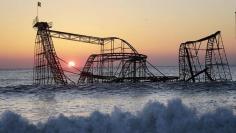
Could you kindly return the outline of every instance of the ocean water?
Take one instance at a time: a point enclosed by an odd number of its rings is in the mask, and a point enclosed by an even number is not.
[[[218,83],[196,83],[192,84],[178,83],[134,83],[128,84],[124,83],[102,84],[90,84],[82,86],[36,86],[32,85],[32,69],[8,70],[0,70],[0,133],[9,132],[19,133],[20,132],[46,132],[51,133],[55,132],[68,133],[80,132],[85,133],[150,133],[154,132],[161,133],[182,133],[187,132],[192,133],[223,132],[236,133],[236,67],[231,66],[231,69],[234,82]],[[161,71],[168,75],[178,75],[178,67],[160,67]]]

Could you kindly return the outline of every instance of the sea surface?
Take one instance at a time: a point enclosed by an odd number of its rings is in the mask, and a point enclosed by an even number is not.
[[[0,70],[0,133],[9,132],[19,133],[22,132],[48,132],[75,133],[73,132],[94,133],[150,133],[154,132],[161,133],[182,133],[187,132],[192,133],[223,132],[236,133],[236,67],[231,65],[231,70],[234,82],[214,83],[130,83],[94,84],[89,84],[81,86],[36,86],[32,85],[32,69]],[[178,67],[158,67],[162,72],[168,75],[178,75]]]

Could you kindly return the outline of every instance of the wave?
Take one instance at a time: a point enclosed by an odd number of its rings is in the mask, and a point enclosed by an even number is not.
[[[125,90],[125,93],[127,90],[131,91],[135,91],[142,90],[146,91],[165,90],[180,90],[187,91],[185,90],[196,91],[217,91],[236,90],[236,81],[232,81],[234,82],[224,82],[204,83],[183,83],[179,82],[167,83],[130,83],[112,83],[107,84],[103,83],[99,84],[99,83],[94,84],[78,85],[69,85],[65,86],[55,85],[26,85],[21,85],[0,87],[0,92],[1,94],[8,93],[29,93],[50,92],[71,91],[71,90],[80,92],[81,94],[81,91],[87,91],[96,90],[95,92],[111,90],[116,91],[121,91]]]
[[[188,107],[182,103],[181,99],[174,99],[169,101],[166,105],[156,101],[151,101],[146,104],[142,110],[135,113],[125,112],[116,107],[114,109],[111,114],[107,114],[96,111],[88,116],[73,116],[67,117],[62,114],[56,117],[51,117],[45,122],[41,122],[34,124],[30,122],[19,114],[9,111],[2,113],[0,119],[0,132],[3,133],[7,132],[8,133],[56,133],[54,132],[63,133],[77,133],[75,132],[84,133],[155,133],[210,133],[208,132],[217,133],[236,133],[236,117],[231,109],[225,108],[219,108],[214,111],[199,115],[198,114],[196,109]]]

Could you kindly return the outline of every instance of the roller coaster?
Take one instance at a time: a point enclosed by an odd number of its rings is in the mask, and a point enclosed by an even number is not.
[[[34,24],[34,28],[37,28],[37,33],[35,42],[34,71],[34,84],[40,84],[44,85],[51,84],[60,84],[64,85],[68,84],[68,81],[73,81],[67,77],[60,63],[60,59],[57,55],[54,47],[52,38],[57,38],[86,43],[100,45],[100,53],[90,55],[87,60],[82,70],[79,70],[78,79],[77,84],[89,83],[120,82],[157,82],[159,81],[164,82],[169,81],[173,81],[179,78],[175,76],[166,76],[162,73],[153,65],[147,61],[147,55],[139,54],[133,46],[126,41],[122,39],[115,37],[111,37],[103,38],[84,35],[68,33],[59,31],[51,30],[52,25],[51,27],[50,23],[44,22],[37,22]],[[157,72],[160,75],[156,75],[150,71],[150,67]]]
[[[53,84],[66,85],[71,83],[75,84],[98,83],[128,82],[176,82],[178,81],[191,82],[225,81],[232,80],[230,70],[224,49],[222,40],[219,32],[216,33],[208,37],[195,41],[191,41],[181,44],[179,52],[179,76],[167,76],[164,74],[147,60],[147,56],[138,52],[129,42],[117,37],[108,37],[104,38],[70,33],[53,30],[51,30],[52,26],[49,22],[42,22],[34,21],[33,27],[37,29],[37,33],[35,41],[35,45],[33,78],[34,84],[41,85],[48,85]],[[56,38],[98,45],[100,46],[100,53],[91,54],[88,58],[84,66],[81,70],[78,70],[78,78],[77,82],[72,81],[65,73],[60,63],[62,59],[57,56],[54,46],[52,38]],[[206,51],[204,60],[205,64],[201,63],[199,51]],[[207,41],[206,47],[203,50],[201,47],[203,42]]]
[[[179,76],[180,81],[197,82],[202,82],[223,81],[230,81],[232,80],[232,76],[230,70],[230,69],[225,51],[220,31],[217,31],[217,32],[211,35],[195,41],[190,41],[183,43],[180,45],[179,54]]]

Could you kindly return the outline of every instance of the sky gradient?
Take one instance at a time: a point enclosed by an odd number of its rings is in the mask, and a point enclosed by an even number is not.
[[[156,65],[178,65],[178,50],[180,43],[190,40],[196,40],[213,33],[219,30],[222,31],[222,35],[229,62],[231,64],[236,64],[236,58],[235,16],[236,4],[236,0],[56,0],[41,0],[42,6],[39,10],[39,16],[40,20],[53,22],[53,29],[61,31],[102,37],[115,36],[125,39],[135,47],[140,53],[148,55],[151,62]],[[37,0],[1,0],[0,9],[0,14],[1,18],[0,25],[0,68],[32,68],[33,63],[34,43],[36,32],[32,27],[32,22],[36,14],[36,10]],[[54,44],[58,55],[67,61],[74,60],[79,67],[83,66],[84,62],[91,53],[95,53],[99,51],[99,47],[95,45],[54,39]]]

